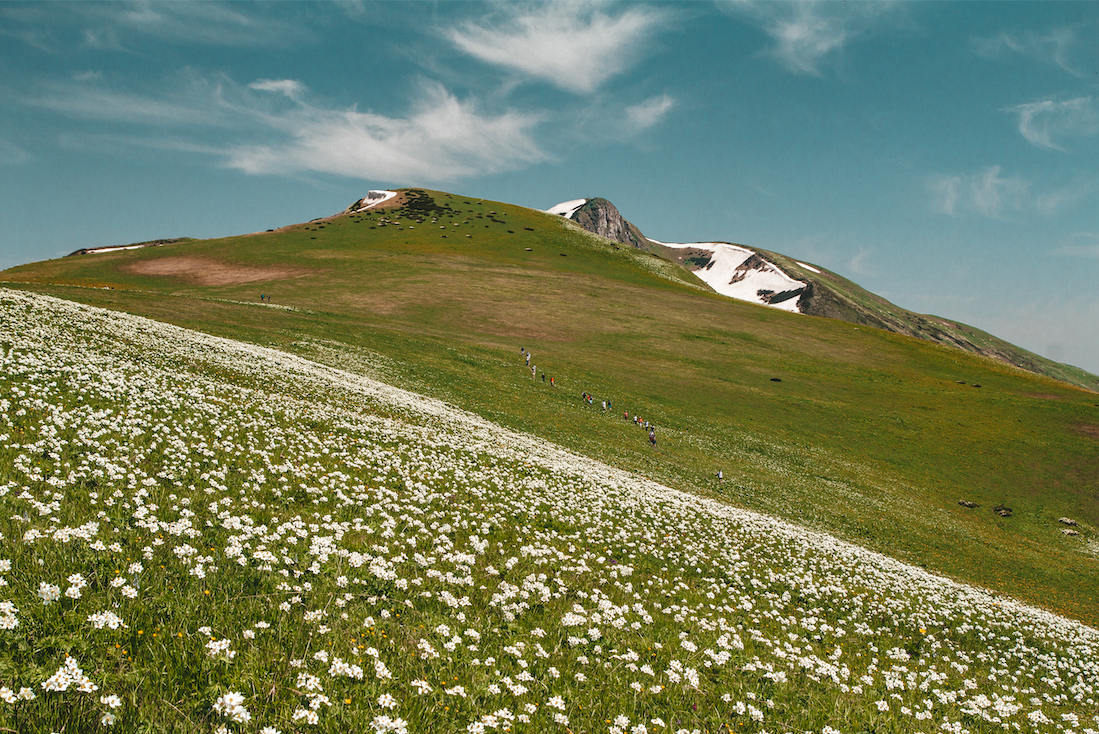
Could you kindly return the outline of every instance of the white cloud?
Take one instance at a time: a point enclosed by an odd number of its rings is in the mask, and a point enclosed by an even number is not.
[[[283,47],[299,41],[316,39],[316,34],[309,29],[309,21],[328,7],[302,9],[304,4],[292,3],[257,4],[185,1],[124,0],[119,2],[33,3],[0,3],[0,38],[9,37],[18,39],[38,50],[53,53],[69,53],[79,46],[99,50],[128,52],[139,48],[138,42],[151,37],[162,44],[252,47],[263,46]]]
[[[1020,210],[1025,206],[1029,193],[1029,184],[1019,176],[1001,177],[1001,166],[991,166],[979,174],[973,176],[969,182],[969,202],[978,213],[990,218],[1001,218],[1005,209]]]
[[[868,261],[874,251],[863,248],[847,262],[847,269],[857,274],[867,276],[871,276],[876,274],[871,268]]]
[[[895,6],[889,2],[819,2],[815,0],[799,0],[792,2],[780,2],[749,0],[730,0],[719,4],[720,8],[755,21],[773,39],[775,44],[770,53],[791,72],[810,75],[820,75],[820,69],[829,58],[837,54],[854,39],[866,32]]]
[[[403,119],[356,111],[305,107],[271,118],[270,123],[285,133],[285,139],[271,144],[235,146],[229,149],[227,165],[251,173],[288,174],[311,171],[337,174],[364,179],[394,181],[399,183],[444,181],[516,169],[547,158],[531,135],[539,120],[536,116],[510,112],[488,117],[479,113],[474,103],[461,101],[438,85],[428,85],[413,114]]]
[[[1052,216],[1062,211],[1069,210],[1096,192],[1096,184],[1094,177],[1080,176],[1074,181],[1062,187],[1037,194],[1034,199],[1035,208],[1043,215]]]
[[[633,5],[612,14],[604,13],[598,5],[573,2],[554,2],[535,5],[524,4],[504,5],[498,15],[500,22],[493,24],[492,18],[482,21],[468,21],[455,28],[443,30],[443,35],[462,51],[485,62],[512,70],[572,92],[591,93],[609,79],[624,72],[636,62],[651,37],[669,21],[668,11],[648,6]]]
[[[0,166],[13,166],[25,164],[32,161],[33,157],[22,148],[16,144],[2,138],[0,138]]]
[[[929,184],[935,200],[934,208],[941,213],[951,216],[955,216],[963,183],[961,176],[937,176]]]
[[[659,123],[675,105],[675,100],[666,93],[652,98],[636,105],[628,107],[626,111],[627,122],[630,129],[635,132],[640,132],[648,129]]]
[[[247,46],[283,45],[309,36],[303,25],[260,13],[245,12],[242,8],[252,9],[257,6],[243,6],[237,3],[225,4],[210,2],[151,2],[142,1],[119,4],[95,4],[80,9],[90,21],[100,24],[99,28],[89,31],[94,35],[108,38],[115,33],[116,26],[128,32],[139,32],[175,43],[195,43],[208,45]]]
[[[1025,139],[1035,146],[1064,151],[1053,139],[1074,136],[1092,136],[1099,133],[1099,108],[1094,97],[1085,96],[1061,101],[1049,99],[1018,105],[1004,110],[1017,114],[1019,122],[1019,130]]]
[[[1067,26],[1056,28],[1044,34],[1029,30],[1019,34],[1004,32],[992,38],[972,38],[972,45],[977,54],[989,58],[1001,58],[1011,55],[1019,55],[1056,65],[1079,78],[1087,75],[1080,67],[1089,67],[1082,57],[1086,54],[1095,54],[1094,40],[1078,43],[1081,29],[1086,39],[1093,39],[1096,31],[1093,23],[1076,26]]]
[[[101,50],[126,51],[119,38],[116,28],[109,26],[95,29],[89,28],[85,28],[83,32],[83,40],[85,45],[91,48]]]
[[[1001,219],[1009,211],[1017,211],[1026,208],[1031,201],[1029,182],[1019,176],[1001,177],[1002,167],[997,165],[989,167],[978,173],[964,176],[956,175],[935,177],[929,184],[935,201],[934,208],[941,213],[954,216],[961,211],[973,212],[989,218]]]
[[[300,101],[307,90],[306,86],[295,80],[286,79],[278,80],[261,79],[253,82],[247,86],[251,89],[274,92],[281,94],[294,101]]]
[[[107,121],[147,125],[172,126],[231,126],[232,109],[228,109],[221,92],[227,80],[216,78],[212,80],[186,72],[169,95],[163,93],[159,96],[117,90],[103,83],[101,74],[92,72],[78,75],[70,81],[41,84],[35,95],[20,100],[25,104],[58,112],[84,121]]]
[[[226,166],[254,174],[295,174],[316,172],[400,183],[422,183],[447,181],[521,168],[548,158],[533,136],[542,116],[509,110],[493,114],[482,111],[474,100],[461,100],[437,84],[425,83],[408,116],[391,116],[309,103],[306,87],[296,80],[258,80],[244,87],[224,77],[206,78],[190,74],[174,90],[160,92],[159,96],[115,91],[93,79],[90,83],[68,82],[54,85],[25,103],[81,119],[144,126],[154,132],[127,136],[132,145],[211,154],[222,159]],[[114,134],[107,136],[86,135],[69,139],[74,145],[83,140],[118,145],[126,136]]]
[[[1054,254],[1099,259],[1099,232],[1077,232],[1068,237],[1065,243],[1054,250]]]

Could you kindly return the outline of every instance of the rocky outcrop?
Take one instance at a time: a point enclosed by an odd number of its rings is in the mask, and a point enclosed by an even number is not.
[[[570,218],[586,230],[615,241],[640,249],[647,249],[647,240],[641,232],[633,225],[623,218],[615,206],[610,201],[600,198],[590,199],[574,212]]]

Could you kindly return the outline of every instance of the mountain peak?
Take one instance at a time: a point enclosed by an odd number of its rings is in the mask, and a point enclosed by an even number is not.
[[[585,229],[608,239],[622,243],[638,249],[649,250],[649,241],[636,226],[624,219],[613,203],[605,198],[595,198],[574,200],[561,203],[546,212],[561,215],[575,222]]]

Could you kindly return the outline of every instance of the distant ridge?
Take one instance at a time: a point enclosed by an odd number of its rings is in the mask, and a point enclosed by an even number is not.
[[[911,312],[826,269],[798,261],[781,254],[730,242],[666,243],[648,238],[634,225],[624,218],[614,204],[601,197],[564,202],[545,211],[570,219],[589,231],[628,246],[651,252],[681,265],[721,295],[795,313],[831,318],[869,327],[877,328],[985,356],[1019,368],[1099,392],[1099,377],[1081,369],[1045,358],[974,327],[942,317]]]

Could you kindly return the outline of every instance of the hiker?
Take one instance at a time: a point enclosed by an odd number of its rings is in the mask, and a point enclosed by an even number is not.
[[[555,387],[555,378],[551,376],[550,379],[550,383],[551,387]]]
[[[542,380],[544,384],[546,381],[546,376],[544,372],[542,374]]]
[[[718,470],[717,475],[717,477],[719,481],[723,481],[723,472],[722,470]]]
[[[602,410],[605,412],[607,409],[607,401],[603,400],[601,406],[602,404]]]
[[[531,355],[528,351],[528,353],[526,353],[526,363],[529,367],[531,359]]]
[[[537,373],[537,369],[536,365],[531,366],[532,372],[532,378],[536,377]]]
[[[655,448],[656,444],[656,436],[654,430],[650,430],[649,439],[651,446]]]
[[[623,416],[624,420],[629,420],[629,416],[628,411],[624,411],[624,415]]]

